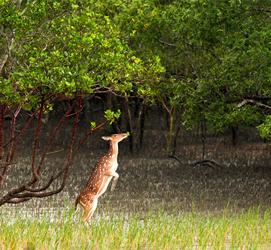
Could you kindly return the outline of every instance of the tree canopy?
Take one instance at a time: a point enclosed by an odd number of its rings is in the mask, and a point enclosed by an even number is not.
[[[34,1],[6,0],[1,2],[0,8],[1,56],[0,69],[1,91],[0,100],[2,104],[19,103],[28,109],[36,105],[42,96],[46,96],[50,99],[58,94],[72,95],[77,94],[90,94],[109,91],[143,98],[145,102],[161,104],[170,115],[176,124],[181,124],[188,128],[202,121],[215,131],[223,131],[228,128],[243,125],[255,126],[259,128],[262,136],[266,137],[270,135],[270,100],[271,96],[270,69],[271,55],[270,51],[271,27],[270,17],[271,3],[266,0],[252,0],[192,1],[188,0],[178,1],[146,0],[118,1],[106,0],[101,1],[71,0],[56,1],[52,0]]]
[[[66,95],[96,93],[100,91],[113,91],[122,93],[131,92],[134,84],[138,84],[140,88],[144,88],[144,83],[150,81],[154,82],[159,80],[159,73],[164,72],[160,62],[155,58],[143,61],[135,55],[134,51],[121,36],[121,30],[104,11],[103,4],[92,1],[4,1],[1,5],[1,17],[0,24],[2,37],[1,42],[2,51],[1,92],[0,103],[21,102],[24,106],[34,107],[42,96],[54,96],[62,93]]]
[[[196,124],[215,132],[221,132],[241,126],[251,126],[258,129],[262,137],[267,138],[271,135],[271,2],[267,0],[127,0],[60,0],[1,0],[0,5],[0,188],[4,184],[8,176],[15,173],[11,171],[17,145],[27,133],[32,125],[32,151],[29,155],[31,164],[28,178],[18,186],[12,188],[0,198],[0,205],[7,203],[17,203],[53,195],[63,190],[74,158],[74,154],[89,136],[107,123],[111,124],[122,115],[120,110],[116,111],[105,108],[104,121],[99,124],[93,121],[83,137],[78,136],[79,117],[84,105],[83,100],[101,93],[122,98],[117,105],[124,112],[131,135],[130,142],[144,121],[144,110],[151,105],[162,107],[168,118],[167,153],[174,154],[174,147],[181,127],[193,129]],[[50,170],[47,176],[44,171],[47,167],[44,163],[49,151],[66,121],[70,120],[70,135],[63,149],[65,152],[64,161],[59,168]],[[54,102],[59,99],[68,100],[65,111],[50,130],[43,134],[43,117],[54,109]],[[133,116],[130,108],[135,102],[138,108]],[[4,125],[6,116],[9,116],[10,123],[8,129]],[[62,181],[56,189],[52,184],[58,179]],[[113,100],[109,98],[109,109]],[[17,119],[22,112],[22,119]]]

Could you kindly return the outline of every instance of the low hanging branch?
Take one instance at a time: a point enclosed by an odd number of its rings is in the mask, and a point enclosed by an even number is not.
[[[41,154],[40,143],[42,138],[46,133],[42,129],[42,117],[44,110],[44,104],[40,105],[38,110],[29,115],[20,131],[16,135],[16,123],[17,117],[21,110],[20,107],[15,111],[13,117],[12,125],[10,129],[10,135],[8,139],[8,143],[5,145],[8,147],[6,159],[11,163],[13,159],[15,150],[15,146],[26,133],[28,127],[34,117],[37,117],[36,127],[34,130],[32,147],[31,162],[31,173],[28,180],[16,187],[11,188],[4,196],[0,197],[0,206],[6,203],[10,203],[15,204],[31,200],[33,198],[41,198],[50,196],[58,193],[62,191],[66,185],[70,170],[70,169],[73,164],[75,154],[83,144],[87,141],[88,137],[106,125],[107,121],[103,122],[89,131],[80,139],[78,137],[78,126],[80,113],[82,112],[83,106],[82,97],[78,97],[71,101],[73,103],[68,105],[68,107],[66,111],[51,130],[44,145]],[[58,138],[59,132],[69,118],[73,120],[70,137],[70,140],[67,144],[68,146],[64,164],[62,164],[63,167],[50,176],[44,175],[46,157],[50,154],[49,150],[50,150],[55,140]],[[59,186],[55,189],[52,189],[52,184],[56,182],[56,180]],[[8,166],[4,165],[5,169]]]
[[[78,151],[79,147],[85,143],[89,137],[90,136],[96,132],[97,131],[104,127],[108,122],[109,121],[105,121],[103,122],[95,127],[96,128],[91,128],[89,132],[87,132],[85,136],[79,141],[79,144],[77,149]]]
[[[32,121],[34,116],[33,115],[29,115],[24,125],[17,135],[16,133],[16,135],[12,138],[9,138],[9,141],[5,144],[1,147],[3,147],[2,150],[3,156],[4,154],[4,148],[5,148],[12,144],[15,145],[19,144],[21,139],[23,138]],[[13,152],[12,157],[7,157],[8,161],[2,162],[0,162],[0,188],[4,185],[5,181],[5,178],[8,172],[7,170],[8,170],[7,168],[14,164],[13,159],[14,154]],[[3,123],[0,125],[3,126]],[[14,150],[15,152],[15,148],[14,146]],[[0,157],[0,161],[2,160]],[[4,142],[4,141],[5,140],[1,141]]]
[[[80,110],[75,113],[73,124],[71,135],[71,139],[69,144],[69,148],[67,153],[66,162],[63,168],[55,175],[51,177],[47,184],[40,188],[34,189],[33,189],[26,187],[24,188],[23,192],[15,193],[13,193],[13,197],[7,202],[10,203],[19,203],[32,198],[42,198],[54,195],[62,191],[66,184],[67,179],[70,168],[72,166],[74,157],[74,151],[76,143],[77,133],[78,129],[78,125]],[[54,180],[58,179],[61,175],[62,177],[62,182],[59,188],[49,191],[44,191],[46,190],[50,187]],[[0,200],[0,204],[1,206],[1,202]]]
[[[4,164],[1,168],[2,171],[0,175],[0,187],[4,185],[3,184],[9,168],[11,165],[12,160],[14,155],[16,144],[15,142],[16,138],[15,133],[16,129],[16,125],[17,117],[21,110],[21,106],[18,106],[16,110],[12,115],[11,125],[10,132],[10,141],[9,146],[7,152],[6,158]],[[4,123],[3,125],[4,119],[2,119],[2,123],[0,127],[2,127],[2,131],[3,133],[3,129]],[[2,141],[3,139],[3,134],[2,136]],[[3,151],[3,146],[2,149]]]

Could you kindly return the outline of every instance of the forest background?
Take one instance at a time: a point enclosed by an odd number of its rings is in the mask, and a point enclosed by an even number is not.
[[[129,141],[120,146],[123,156],[135,158],[171,158],[179,164],[210,169],[226,169],[231,166],[253,167],[256,172],[260,169],[265,177],[270,175],[271,92],[271,3],[267,0],[176,1],[166,0],[135,0],[131,1],[111,0],[94,1],[90,0],[35,1],[25,0],[1,0],[0,5],[0,183],[1,190],[0,205],[7,203],[18,203],[53,195],[62,191],[68,182],[71,169],[77,166],[76,154],[86,152],[93,158],[104,146],[99,135],[126,131],[130,132]],[[22,174],[15,169],[21,155],[29,157],[23,170],[26,174],[25,179],[10,183],[11,178],[19,178]],[[57,167],[46,164],[50,157],[59,157],[63,160],[57,163]],[[269,178],[265,183],[264,191],[270,186]]]

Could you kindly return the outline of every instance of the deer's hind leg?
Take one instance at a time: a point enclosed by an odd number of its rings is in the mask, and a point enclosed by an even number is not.
[[[99,198],[96,198],[92,200],[84,207],[83,219],[85,222],[89,221],[89,220],[92,216],[97,207],[98,199]]]

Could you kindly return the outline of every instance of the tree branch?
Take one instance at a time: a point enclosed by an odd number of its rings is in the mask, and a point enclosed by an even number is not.
[[[42,99],[41,105],[39,109],[38,118],[38,122],[37,127],[34,134],[34,138],[32,148],[32,160],[31,164],[32,172],[32,177],[35,181],[39,179],[39,174],[35,164],[37,149],[39,141],[41,131],[42,127],[42,122],[43,106],[44,104]]]
[[[45,159],[48,154],[48,151],[51,146],[53,142],[56,138],[57,134],[59,131],[63,126],[66,119],[71,112],[73,108],[73,106],[70,106],[69,108],[62,117],[59,121],[58,123],[51,133],[45,145],[46,145],[42,155],[40,159],[39,164],[37,168],[37,174],[40,175],[40,171],[43,165]]]
[[[90,129],[90,130],[79,142],[79,143],[78,147],[85,143],[90,135],[91,135],[98,130],[104,127],[104,126],[109,122],[105,121],[99,124],[99,125],[94,128]]]
[[[15,142],[15,134],[17,117],[21,109],[21,106],[18,106],[15,112],[13,113],[11,122],[10,135],[10,143],[7,155],[6,156],[5,165],[1,168],[3,169],[1,174],[0,177],[0,187],[3,186],[4,182],[4,180],[8,171],[11,162],[13,158],[16,145]]]
[[[214,169],[216,167],[223,168],[223,165],[222,165],[216,161],[211,159],[205,159],[197,161],[189,162],[185,162],[180,159],[180,158],[175,155],[172,155],[168,157],[174,159],[177,161],[182,165],[198,166],[203,165],[203,166],[207,166]]]
[[[0,108],[0,161],[4,155],[4,120],[5,112],[7,107],[3,105],[1,105]]]
[[[22,198],[20,199],[16,198],[12,198],[14,199],[9,199],[11,200],[7,201],[7,203],[12,204],[17,204],[31,200],[31,198]]]
[[[256,101],[252,99],[244,99],[243,101],[238,104],[237,105],[238,108],[240,108],[245,105],[248,104],[253,104],[260,107],[268,109],[271,109],[271,106],[265,104],[261,102]]]
[[[54,195],[62,191],[65,187],[69,171],[70,168],[73,163],[74,155],[74,148],[76,143],[76,139],[78,127],[79,117],[81,110],[79,112],[78,110],[74,119],[72,131],[71,140],[69,144],[69,149],[67,155],[67,160],[65,166],[58,174],[51,178],[47,184],[43,187],[38,189],[31,189],[26,187],[25,186],[23,191],[31,190],[29,192],[25,192],[21,193],[13,194],[12,199],[16,198],[19,199],[40,198],[42,198]],[[63,175],[62,182],[59,188],[58,189],[46,192],[40,192],[47,189],[55,179],[59,178],[62,174]],[[0,201],[0,206],[1,204],[1,199]]]

